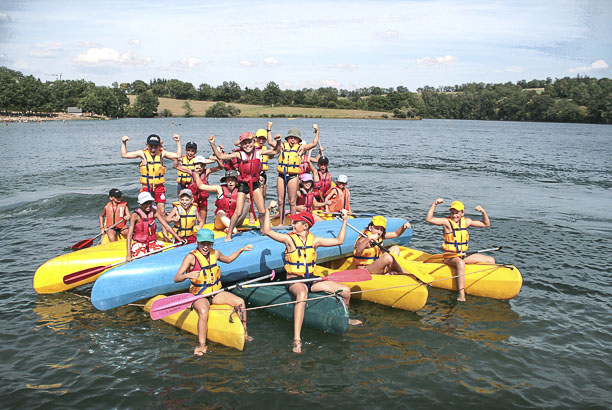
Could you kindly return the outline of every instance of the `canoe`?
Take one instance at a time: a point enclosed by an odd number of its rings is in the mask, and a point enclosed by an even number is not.
[[[326,292],[308,292],[308,299],[314,299],[306,302],[306,306],[303,325],[329,333],[340,334],[347,330],[349,318],[349,312],[343,300],[340,296],[333,296]],[[294,303],[286,303],[294,300],[291,294],[287,291],[286,286],[271,286],[255,288],[248,288],[239,290],[235,289],[231,291],[244,299],[247,307],[256,307],[281,304],[263,309],[267,313],[292,321],[293,317]]]
[[[123,261],[126,257],[126,243],[124,239],[114,242],[103,240],[101,244],[72,252],[51,259],[43,264],[36,270],[33,280],[33,289],[40,294],[47,294],[61,292],[96,281],[104,271],[91,274],[87,273],[81,274],[81,271],[96,267],[105,266]],[[225,236],[225,232],[215,231],[215,238]],[[213,223],[204,226],[213,229]],[[166,246],[171,244],[166,242]]]
[[[427,301],[429,293],[426,285],[410,276],[404,275],[372,275],[372,279],[368,281],[354,282],[342,282],[351,288],[351,300],[362,300],[410,311],[417,311],[424,307]],[[324,263],[315,268],[314,274],[318,276],[327,276],[334,272],[355,269],[351,266],[353,257],[347,257]]]
[[[106,272],[95,282],[91,296],[92,303],[98,310],[106,310],[157,295],[180,291],[189,287],[189,281],[174,283],[174,277],[187,253],[195,249],[196,245],[186,245],[152,256],[116,267]],[[255,231],[236,234],[231,242],[226,242],[222,239],[216,239],[214,247],[225,255],[229,255],[247,244],[253,244],[253,251],[244,252],[231,264],[219,263],[224,284],[257,277],[268,273],[272,270],[284,270],[284,255],[285,245],[277,242]],[[344,245],[332,247],[321,247],[317,249],[319,262],[324,262],[352,254],[353,246],[358,234],[352,230],[347,229]],[[314,235],[331,238],[336,237],[343,222],[336,220],[316,222],[311,231]],[[412,230],[408,229],[400,237],[385,241],[386,245],[398,244],[407,246],[412,236]],[[395,230],[407,221],[400,218],[389,218],[387,222],[387,230]],[[351,220],[351,225],[364,230],[371,218],[356,218]]]
[[[209,312],[207,340],[240,350],[244,350],[245,338],[244,328],[238,315],[230,305],[211,305]],[[198,318],[198,314],[190,309],[186,309],[163,318],[161,320],[197,336],[198,332],[197,326]],[[163,299],[165,295],[159,295],[147,301],[144,310],[149,313],[153,302],[159,299]]]

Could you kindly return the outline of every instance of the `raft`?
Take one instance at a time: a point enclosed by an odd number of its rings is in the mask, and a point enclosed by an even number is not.
[[[243,351],[245,342],[245,333],[244,328],[238,315],[230,305],[211,305],[209,312],[208,325],[207,340],[237,349]],[[198,318],[198,314],[189,308],[160,319],[182,330],[193,334],[197,336],[198,332],[197,326]],[[154,301],[165,298],[165,295],[159,295],[147,301],[143,309],[149,314],[152,305]]]
[[[326,292],[308,292],[308,299],[315,299],[306,301],[305,313],[303,325],[337,335],[343,333],[348,329],[349,313],[347,307],[341,296],[332,295]],[[278,286],[272,286],[241,289],[242,290],[235,289],[231,291],[245,300],[247,307],[256,307],[280,304],[282,305],[264,308],[263,310],[270,314],[293,322],[294,303],[286,303],[294,300],[292,296],[288,291],[285,286],[280,285]]]
[[[192,244],[179,247],[116,267],[106,272],[96,280],[91,295],[92,304],[99,310],[105,310],[162,294],[181,291],[189,287],[189,281],[174,283],[174,277],[187,253],[195,249],[196,245]],[[277,242],[255,231],[250,231],[236,234],[230,243],[220,239],[215,240],[214,248],[220,250],[224,255],[228,255],[248,244],[253,244],[253,251],[244,252],[231,264],[219,263],[224,284],[257,277],[268,273],[272,270],[284,270],[284,257],[285,245]],[[328,261],[352,254],[353,246],[358,234],[351,229],[347,229],[344,245],[332,247],[319,247],[317,250],[319,262]],[[316,222],[311,231],[314,235],[324,237],[337,237],[343,222],[337,220]],[[412,236],[412,230],[408,229],[400,237],[384,241],[386,245],[408,245]],[[389,218],[387,222],[387,230],[395,230],[407,221],[399,218]],[[351,224],[362,230],[369,224],[371,218],[357,218],[351,220]]]

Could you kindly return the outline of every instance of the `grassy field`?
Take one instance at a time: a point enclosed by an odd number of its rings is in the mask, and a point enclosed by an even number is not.
[[[309,108],[280,106],[279,107],[230,103],[242,111],[238,117],[261,117],[266,115],[270,117],[282,115],[286,117],[336,118],[369,119],[383,119],[383,113],[392,119],[392,113],[387,112],[356,110],[333,109],[327,108]],[[167,98],[159,98],[159,102],[158,113],[165,109],[170,110],[174,116],[184,116],[185,112],[184,105],[186,101]],[[207,109],[216,102],[210,101],[199,101],[189,100],[193,116],[204,116]],[[136,96],[129,96],[132,103]]]

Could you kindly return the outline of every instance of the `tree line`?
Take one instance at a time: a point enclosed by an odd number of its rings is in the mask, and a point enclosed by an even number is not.
[[[207,116],[233,116],[239,114],[239,110],[224,103],[240,103],[273,106],[316,107],[390,112],[396,118],[421,118],[569,122],[612,124],[612,80],[608,78],[599,79],[582,76],[553,79],[497,83],[470,83],[452,86],[433,87],[425,86],[413,92],[402,86],[394,88],[369,87],[350,90],[329,87],[283,90],[274,82],[269,82],[264,89],[243,87],[232,81],[227,81],[215,87],[203,82],[196,88],[193,84],[176,79],[156,78],[148,82],[137,80],[131,83],[113,83],[112,87],[97,86],[84,80],[61,80],[42,82],[38,79],[0,66],[0,111],[41,112],[65,111],[68,106],[77,106],[88,112],[114,117],[152,117],[172,114],[167,112],[157,112],[160,96],[185,100],[185,111],[191,116],[189,100],[216,101],[215,108],[208,111]],[[137,95],[135,100],[131,105],[127,95]]]

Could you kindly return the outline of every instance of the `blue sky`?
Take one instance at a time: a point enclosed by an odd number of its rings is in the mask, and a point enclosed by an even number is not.
[[[234,1],[230,2],[184,1],[54,1],[1,0],[0,5],[0,64],[50,82],[61,74],[63,79],[86,79],[100,85],[158,78],[175,78],[198,85],[204,83],[216,86],[225,81],[236,81],[241,87],[262,88],[271,80],[285,89],[327,86],[350,89],[372,86],[389,87],[404,86],[413,91],[418,87],[460,84],[470,82],[501,82],[585,75],[599,78],[612,76],[612,0],[503,1],[357,1]]]

